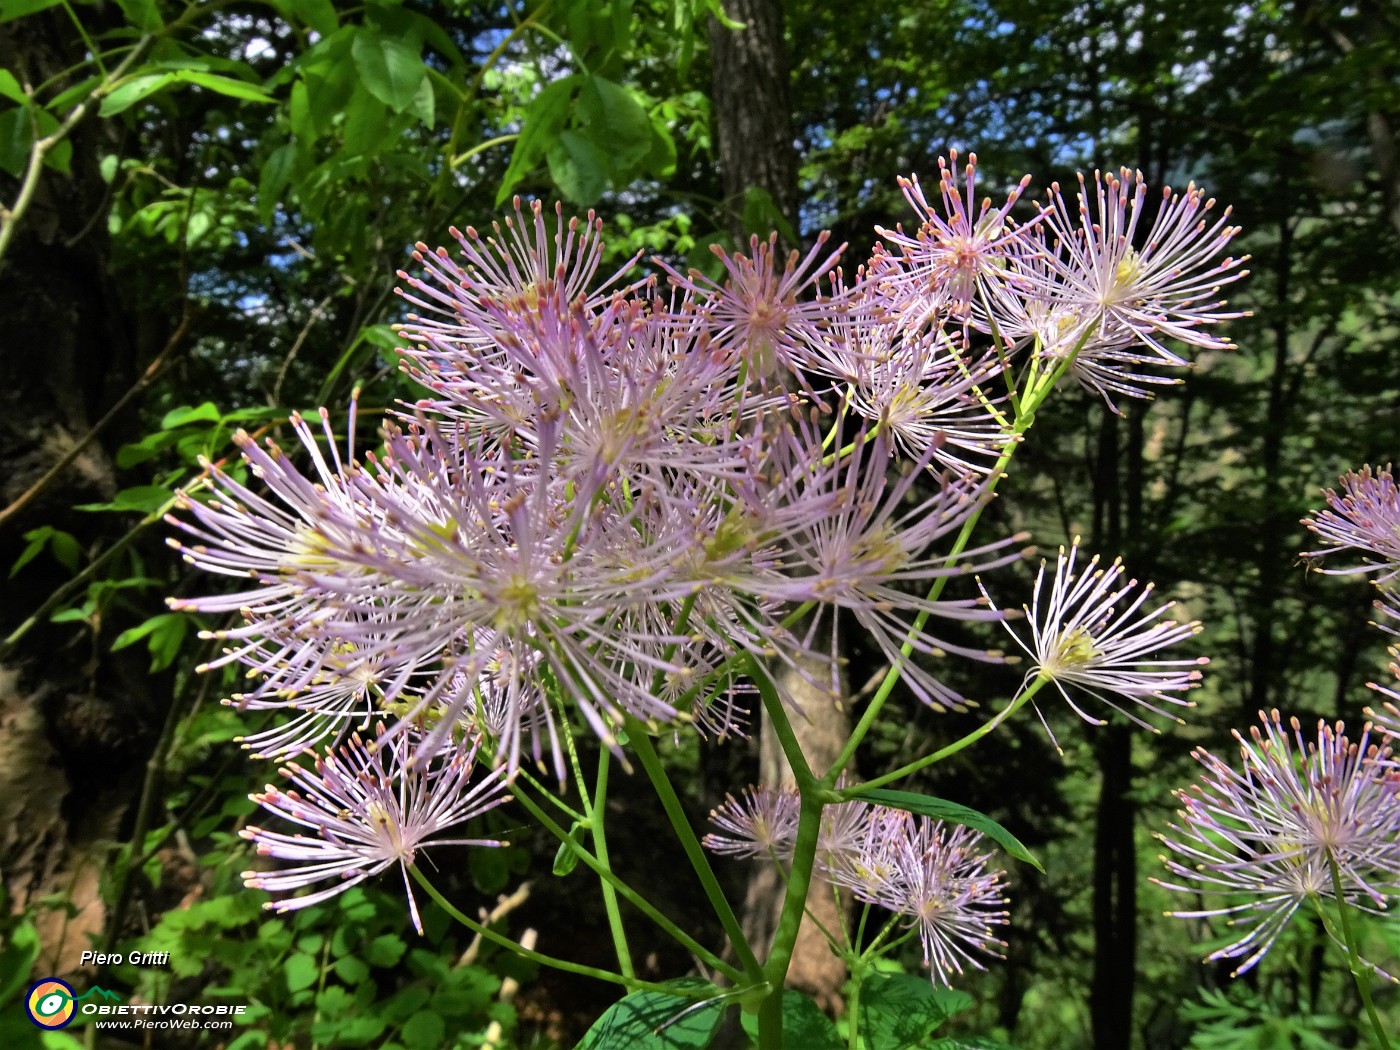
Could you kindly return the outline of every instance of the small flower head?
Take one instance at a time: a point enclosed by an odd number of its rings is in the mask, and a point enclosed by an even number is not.
[[[454,748],[431,757],[415,753],[409,732],[385,740],[380,726],[381,743],[366,742],[357,732],[345,746],[329,751],[310,768],[291,764],[280,771],[294,786],[284,790],[271,785],[251,798],[266,810],[311,832],[286,834],[249,826],[240,834],[255,843],[259,854],[298,863],[275,871],[246,871],[243,876],[246,886],[280,894],[324,883],[312,893],[270,901],[265,907],[279,911],[299,909],[327,899],[397,863],[402,873],[414,925],[421,934],[422,926],[408,874],[419,850],[429,845],[503,846],[496,840],[437,838],[442,832],[500,805],[505,785],[503,768],[472,780],[476,748]]]
[[[1337,568],[1323,568],[1319,571],[1331,574],[1376,573],[1376,583],[1384,584],[1400,576],[1400,492],[1388,466],[1373,471],[1368,465],[1358,472],[1350,472],[1340,477],[1341,493],[1330,489],[1323,492],[1330,507],[1301,522],[1323,539],[1324,546],[1316,551],[1304,552],[1303,557],[1316,560],[1346,551],[1354,559],[1359,555],[1359,563]]]
[[[1400,887],[1400,799],[1395,791],[1388,750],[1371,744],[1368,724],[1357,741],[1349,740],[1340,721],[1334,727],[1319,721],[1315,740],[1305,740],[1299,719],[1284,720],[1275,712],[1260,715],[1262,728],[1254,727],[1248,739],[1236,731],[1242,759],[1238,768],[1199,748],[1193,755],[1207,770],[1200,783],[1176,794],[1183,807],[1161,840],[1174,856],[1163,858],[1176,883],[1159,883],[1170,890],[1224,895],[1231,903],[1208,909],[1171,913],[1179,917],[1223,917],[1244,931],[1234,941],[1208,958],[1246,958],[1236,972],[1248,971],[1266,954],[1298,908],[1314,897],[1336,898],[1336,882],[1349,905],[1377,912]]]
[[[1075,702],[1066,685],[1086,692],[1144,727],[1154,728],[1112,697],[1124,698],[1153,713],[1170,717],[1153,703],[1154,699],[1189,707],[1191,702],[1165,694],[1193,689],[1200,679],[1199,667],[1207,662],[1206,658],[1169,660],[1155,658],[1159,650],[1197,634],[1201,629],[1199,622],[1182,623],[1167,615],[1174,605],[1171,601],[1144,612],[1140,611],[1153,592],[1150,583],[1138,589],[1137,580],[1122,581],[1124,570],[1120,560],[1100,570],[1097,555],[1076,573],[1078,539],[1067,552],[1062,548],[1048,595],[1041,596],[1046,580],[1046,563],[1041,561],[1031,605],[1025,608],[1032,639],[1027,645],[1008,624],[1008,629],[1034,662],[1026,677],[1051,681],[1081,719],[1100,725],[1104,721],[1088,714]]]

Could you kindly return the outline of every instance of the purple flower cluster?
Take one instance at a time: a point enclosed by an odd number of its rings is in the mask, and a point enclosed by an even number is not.
[[[1178,821],[1159,837],[1174,856],[1163,858],[1176,881],[1159,883],[1170,890],[1226,897],[1221,906],[1172,912],[1182,918],[1225,918],[1239,935],[1208,958],[1244,958],[1236,972],[1248,971],[1265,955],[1299,908],[1319,899],[1342,899],[1348,906],[1379,913],[1400,890],[1400,805],[1395,768],[1388,747],[1371,742],[1369,723],[1355,740],[1346,737],[1344,724],[1318,723],[1315,740],[1305,739],[1296,717],[1285,724],[1277,711],[1260,714],[1262,728],[1253,728],[1249,739],[1236,732],[1242,761],[1237,767],[1200,748],[1192,754],[1206,769],[1200,783],[1176,794],[1182,806]]]
[[[990,856],[979,849],[981,834],[967,828],[860,801],[828,806],[824,811],[817,844],[816,876],[851,893],[860,902],[877,905],[906,918],[919,933],[925,961],[935,981],[945,984],[966,965],[984,969],[974,952],[998,955],[1005,944],[994,936],[993,927],[1006,923],[1003,871],[989,869]],[[794,790],[750,786],[737,798],[730,796],[710,816],[720,831],[706,836],[705,847],[718,854],[769,859],[778,864],[792,859],[797,837],[799,798]]]
[[[245,740],[256,753],[289,760],[314,746],[331,746],[319,769],[327,798],[355,793],[334,745],[383,717],[395,768],[454,779],[478,752],[512,772],[527,760],[565,772],[560,720],[577,718],[611,748],[628,718],[726,736],[744,727],[749,657],[785,661],[836,700],[846,625],[859,624],[920,700],[939,709],[962,701],[928,666],[927,656],[1003,657],[956,644],[935,624],[1003,617],[975,594],[925,598],[936,580],[997,568],[1022,556],[1020,535],[961,551],[951,542],[987,500],[998,458],[1018,436],[1001,383],[1067,368],[1095,392],[1145,397],[1146,363],[1184,364],[1161,340],[1209,348],[1227,345],[1206,330],[1223,317],[1214,289],[1241,275],[1237,260],[1213,261],[1235,232],[1196,189],[1164,194],[1149,228],[1141,176],[1095,176],[1072,211],[1058,193],[1023,223],[1012,214],[1021,192],[974,212],[975,157],[956,180],[957,153],[941,166],[941,208],[905,183],[919,228],[882,232],[887,242],[848,284],[824,235],[806,256],[754,239],[747,253],[721,253],[721,280],[665,268],[664,278],[633,279],[635,259],[603,277],[601,223],[520,205],[488,231],[453,230],[457,252],[417,245],[417,275],[402,273],[404,369],[428,394],[392,412],[377,450],[355,454],[353,406],[343,455],[323,409],[318,430],[294,415],[295,451],[236,436],[254,483],[208,463],[206,489],[181,496],[177,546],[196,567],[242,581],[236,592],[172,601],[172,607],[238,620],[211,634],[227,644],[212,666],[243,664],[252,684],[230,704],[287,716]],[[1131,672],[1129,663],[1176,635],[1149,620],[1117,621],[1078,682],[1141,697],[1179,686],[1176,672]],[[390,854],[336,853],[343,874],[358,877]],[[268,794],[263,804],[312,827],[316,818]],[[907,828],[913,857],[944,833]],[[1124,591],[1095,593],[1102,617]],[[320,831],[332,845],[350,840],[330,821]],[[410,842],[407,810],[400,809],[396,834]],[[348,808],[364,826],[370,803]],[[1125,640],[1143,629],[1152,645]]]

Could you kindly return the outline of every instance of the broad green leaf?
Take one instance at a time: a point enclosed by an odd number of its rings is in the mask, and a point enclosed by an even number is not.
[[[724,1003],[704,1001],[681,995],[674,996],[652,991],[641,991],[628,994],[602,1014],[577,1045],[576,1050],[699,1050],[709,1045],[724,1009]],[[713,990],[709,983],[693,978],[681,978],[666,983],[679,989],[690,988],[704,992]],[[806,1045],[793,1042],[793,1046]]]
[[[163,24],[160,17],[156,0],[117,0],[129,24],[143,32],[154,32],[160,30]]]
[[[15,77],[8,69],[0,68],[0,95],[23,105],[28,104],[28,98]]]
[[[580,92],[576,109],[581,131],[589,141],[602,148],[612,170],[620,172],[633,167],[647,155],[652,145],[653,130],[649,114],[626,87],[602,77],[590,75]]]
[[[583,78],[579,73],[551,82],[530,103],[522,117],[522,127],[495,201],[498,207],[509,198],[512,192],[555,144],[569,112],[574,93]]]
[[[439,1014],[430,1010],[421,1010],[400,1028],[399,1038],[408,1050],[436,1050],[443,1045],[446,1029],[445,1021]]]
[[[16,178],[23,173],[28,163],[33,140],[31,119],[27,107],[17,107],[0,113],[0,169]]]
[[[125,111],[137,103],[179,80],[179,72],[163,72],[136,76],[123,82],[103,98],[99,110],[100,116],[111,117]]]
[[[338,27],[338,17],[333,3],[329,0],[287,0],[285,7],[301,21],[324,37],[334,33]]]
[[[585,205],[595,202],[607,187],[610,161],[606,151],[579,132],[567,130],[560,133],[558,141],[549,151],[547,157],[551,177],[563,195],[574,203]]]
[[[277,206],[281,201],[290,182],[295,163],[297,147],[295,143],[284,143],[270,155],[261,168],[257,193],[259,214],[265,226],[271,224]]]
[[[808,1050],[845,1050],[845,1045],[834,1026],[812,999],[792,989],[788,989],[783,992],[782,1008],[784,1041],[786,1046]],[[758,1017],[745,1012],[741,1017],[741,1024],[750,1037],[757,1041],[758,1035]]]
[[[207,401],[195,406],[186,406],[178,407],[167,412],[163,417],[160,424],[160,429],[168,430],[196,422],[218,422],[222,416],[219,410],[212,402]]]
[[[391,934],[385,934],[373,938],[365,947],[363,954],[365,961],[375,967],[388,967],[396,965],[402,957],[406,948],[404,941],[398,936]]]
[[[63,0],[0,0],[0,23],[9,21],[45,10],[58,5]]]
[[[950,1017],[971,1005],[973,1000],[965,993],[935,986],[928,977],[911,974],[875,972],[862,981],[859,1000],[860,1032],[870,1050],[919,1050],[931,1034]]]
[[[312,956],[304,953],[295,953],[287,958],[283,965],[283,970],[289,992],[295,992],[309,988],[316,983],[320,974],[320,969],[316,959]]]
[[[435,125],[435,96],[432,79],[425,76],[419,85],[410,109],[411,113],[415,116],[430,130]]]
[[[355,89],[345,113],[343,127],[343,148],[347,156],[373,155],[383,149],[389,139],[387,134],[389,113],[383,101],[361,84]]]
[[[1019,840],[1000,824],[984,814],[965,806],[935,797],[909,792],[880,789],[869,789],[853,794],[851,798],[886,806],[943,821],[959,824],[980,832],[999,844],[1011,856],[1031,865],[1041,872],[1045,870],[1041,864]]]
[[[426,76],[426,68],[421,59],[421,46],[402,39],[387,37],[368,27],[361,27],[355,34],[352,46],[352,54],[356,70],[364,87],[375,97],[399,114],[413,104],[421,83]]]

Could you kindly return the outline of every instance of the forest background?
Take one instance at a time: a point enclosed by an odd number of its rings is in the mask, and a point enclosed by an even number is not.
[[[29,979],[72,972],[82,949],[171,951],[171,968],[82,973],[144,1001],[254,1002],[260,1014],[234,1046],[571,1046],[616,993],[535,971],[432,920],[418,939],[395,896],[371,889],[286,919],[267,919],[237,878],[249,859],[238,832],[266,775],[234,742],[247,724],[220,703],[233,677],[193,671],[217,647],[163,600],[192,586],[159,521],[177,487],[199,475],[198,456],[228,462],[235,428],[277,437],[290,409],[342,411],[356,385],[369,441],[378,409],[419,395],[397,368],[393,285],[415,242],[444,243],[449,224],[487,226],[517,194],[600,211],[617,262],[640,250],[704,269],[711,244],[733,247],[774,228],[794,247],[830,228],[853,269],[875,242],[874,226],[910,220],[895,177],[932,174],[950,147],[976,151],[990,197],[1032,172],[1031,200],[1078,170],[1140,168],[1154,186],[1195,181],[1233,209],[1253,276],[1233,289],[1235,352],[1204,356],[1184,385],[1115,413],[1081,391],[1056,399],[993,510],[1008,530],[1028,528],[1045,551],[1078,535],[1183,602],[1207,626],[1196,647],[1213,661],[1186,724],[1154,737],[1118,724],[1091,733],[1066,712],[1047,710],[1064,755],[1029,716],[912,786],[989,812],[1038,854],[1048,874],[1013,867],[1008,958],[964,983],[973,1000],[955,1025],[1025,1050],[1361,1046],[1354,993],[1320,933],[1305,923],[1246,980],[1199,962],[1217,928],[1165,918],[1155,843],[1199,744],[1229,754],[1229,732],[1268,710],[1356,722],[1388,660],[1365,581],[1306,572],[1301,518],[1343,470],[1392,458],[1400,423],[1400,15],[1392,4],[944,0],[831,4],[810,0],[552,0],[531,4],[0,0],[0,629],[0,862],[6,899],[0,993],[4,1046],[39,1045],[16,1004]],[[511,850],[440,855],[440,882],[464,908],[489,907],[515,936],[533,928],[552,954],[588,958],[607,937],[571,878],[551,873],[552,848],[503,815]],[[696,819],[756,776],[757,745],[687,743],[672,755],[688,772]],[[658,812],[625,794],[618,864],[687,908],[653,847]],[[972,726],[914,706],[882,730],[876,755],[891,768]],[[879,667],[871,653],[849,653],[855,691]],[[686,963],[657,944],[648,965],[673,977]],[[982,673],[976,692],[995,697],[1016,683]],[[1400,956],[1400,934],[1380,925],[1372,934]],[[1394,1017],[1400,996],[1383,987],[1379,1002]],[[730,867],[736,900],[750,873]]]

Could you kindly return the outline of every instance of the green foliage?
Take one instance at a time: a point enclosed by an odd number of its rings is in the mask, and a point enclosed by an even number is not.
[[[966,826],[980,832],[1003,847],[1009,855],[1030,865],[1043,873],[1045,868],[1016,837],[1000,824],[986,815],[968,807],[942,799],[911,792],[883,789],[865,789],[851,797],[942,821]]]
[[[791,1046],[798,1046],[811,1050],[842,1050],[845,1045],[834,1025],[811,998],[792,989],[785,989],[782,998],[783,1039]],[[745,1012],[741,1017],[742,1028],[753,1040],[758,1041],[759,1029],[758,1017]]]
[[[1302,1014],[1291,1010],[1281,1012],[1276,1004],[1242,986],[1233,986],[1229,992],[1222,989],[1203,989],[1198,1002],[1184,1004],[1182,1016],[1198,1025],[1187,1050],[1341,1050],[1343,1044],[1328,1038],[1327,1033],[1342,1035],[1354,1032],[1355,1024],[1333,1013],[1314,1010]]]
[[[717,989],[707,983],[689,977],[666,982],[669,986],[695,993],[695,995],[672,995],[651,991],[633,992],[620,999],[602,1014],[577,1045],[576,1050],[624,1050],[631,1047],[646,1047],[658,1050],[699,1050],[709,1045],[724,1009],[724,1002],[713,998],[699,999],[697,995],[718,995]]]

